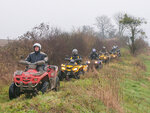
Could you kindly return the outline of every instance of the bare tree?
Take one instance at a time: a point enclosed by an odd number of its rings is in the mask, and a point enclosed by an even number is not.
[[[118,27],[118,33],[117,34],[119,38],[122,38],[124,34],[125,29],[125,25],[122,23],[119,22],[123,19],[124,15],[123,13],[118,13],[116,14],[115,14],[114,18],[116,23]]]
[[[114,25],[112,25],[110,18],[104,15],[103,16],[97,17],[96,18],[96,25],[99,30],[100,30],[100,35],[101,33],[102,38],[106,38],[109,37],[110,32],[112,34],[114,31],[115,33]]]

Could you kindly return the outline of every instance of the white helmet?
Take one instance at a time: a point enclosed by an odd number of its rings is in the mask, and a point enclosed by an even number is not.
[[[41,51],[41,45],[39,43],[35,43],[33,46],[33,48],[37,46],[37,48],[38,46]]]
[[[112,49],[115,49],[117,47],[113,46]]]
[[[78,54],[78,50],[77,49],[73,49],[72,51],[72,55],[73,54],[77,55]]]
[[[107,47],[103,46],[103,50],[104,49]]]

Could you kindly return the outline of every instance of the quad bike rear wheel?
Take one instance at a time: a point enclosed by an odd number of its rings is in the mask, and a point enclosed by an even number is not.
[[[9,99],[11,100],[20,96],[20,92],[19,88],[14,84],[16,83],[12,83],[10,87],[9,88]]]

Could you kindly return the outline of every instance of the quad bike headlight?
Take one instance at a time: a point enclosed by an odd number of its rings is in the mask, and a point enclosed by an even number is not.
[[[24,71],[16,71],[15,73],[14,71],[14,76],[21,76],[23,72]]]
[[[38,79],[36,78],[34,78],[34,81],[38,81]]]
[[[96,64],[99,62],[95,61],[95,65]]]
[[[66,68],[65,67],[61,67],[61,70],[66,70]]]
[[[62,64],[61,64],[62,67],[66,65]]]
[[[85,62],[88,64],[90,64],[90,61]]]
[[[78,68],[74,68],[71,70],[76,71],[78,70]]]

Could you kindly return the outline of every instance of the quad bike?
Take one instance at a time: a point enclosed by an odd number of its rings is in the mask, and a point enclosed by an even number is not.
[[[65,58],[66,61],[69,61],[69,63],[65,64],[61,64],[61,70],[58,75],[60,80],[67,79],[65,80],[70,80],[70,78],[80,79],[80,75],[85,73],[87,71],[88,65],[84,64],[77,64],[78,61],[80,61],[80,59],[76,59],[76,60],[68,58]]]
[[[117,52],[110,52],[111,59],[114,59],[118,57],[118,56]]]
[[[26,71],[18,71],[14,72],[13,79],[13,83],[10,85],[9,90],[9,98],[12,99],[19,97],[21,94],[25,94],[26,96],[37,95],[40,90],[43,94],[47,91],[52,90],[58,91],[60,84],[59,79],[57,75],[58,67],[53,65],[49,65],[45,66],[44,70],[42,71],[37,71],[37,64],[41,62],[40,61],[36,64],[34,63],[30,63],[26,61],[21,61],[20,63],[25,65],[29,68],[26,68]]]
[[[93,70],[95,67],[95,69],[99,69],[102,68],[103,64],[102,66],[102,61],[100,60],[90,60],[85,63],[88,65],[88,70],[91,70],[89,69]]]
[[[105,53],[101,52],[99,56],[99,59],[102,60],[103,63],[105,63],[109,62],[110,58],[110,55],[107,53]]]

